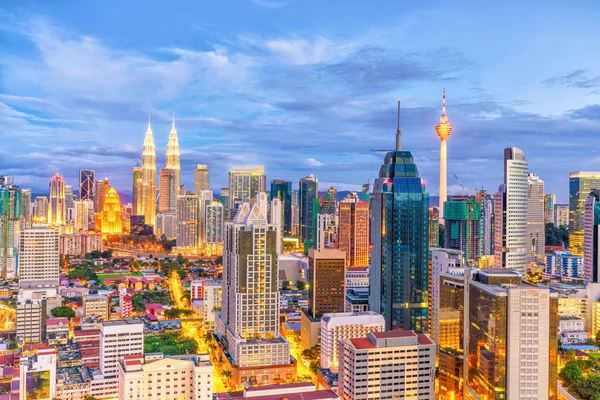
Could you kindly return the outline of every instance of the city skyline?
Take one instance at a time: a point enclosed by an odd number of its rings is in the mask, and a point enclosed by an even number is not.
[[[515,145],[527,152],[532,170],[547,183],[547,192],[557,194],[559,203],[567,202],[568,172],[595,170],[596,151],[586,143],[599,126],[595,95],[599,82],[593,49],[579,39],[600,34],[594,25],[598,11],[582,2],[570,8],[551,3],[542,8],[530,4],[488,5],[444,4],[404,6],[387,1],[375,10],[364,4],[332,3],[326,8],[314,2],[303,3],[279,0],[236,1],[237,13],[226,12],[214,3],[197,12],[193,3],[165,11],[150,6],[139,15],[139,3],[123,4],[116,23],[107,24],[110,16],[100,7],[80,3],[67,10],[58,2],[0,9],[1,37],[7,56],[0,61],[0,127],[12,144],[0,152],[3,168],[22,187],[44,188],[50,175],[58,169],[68,182],[75,184],[79,168],[95,170],[99,178],[109,177],[119,192],[131,192],[129,172],[139,159],[147,114],[151,114],[156,135],[157,167],[163,166],[172,112],[176,115],[181,150],[182,182],[191,189],[195,164],[209,164],[214,190],[226,186],[226,171],[235,166],[264,165],[269,180],[280,178],[295,182],[312,172],[326,186],[358,190],[363,183],[376,178],[380,157],[369,150],[387,146],[389,133],[395,129],[395,100],[404,99],[403,128],[412,135],[406,139],[432,195],[437,197],[439,144],[434,128],[439,118],[439,94],[442,87],[448,88],[448,114],[456,129],[448,142],[448,194],[462,192],[454,174],[471,190],[483,186],[493,193],[502,180],[502,148]],[[541,44],[549,41],[569,54],[558,59]],[[342,13],[350,24],[329,24],[332,16]],[[458,14],[478,22],[468,26],[459,23]],[[524,17],[532,7],[537,11],[535,22]],[[138,27],[151,25],[153,33]],[[505,33],[502,26],[514,27]]]

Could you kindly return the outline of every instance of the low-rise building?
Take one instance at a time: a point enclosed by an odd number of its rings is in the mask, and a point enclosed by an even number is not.
[[[586,342],[588,338],[588,333],[585,329],[585,320],[581,318],[572,316],[561,316],[559,319],[559,339],[561,344],[566,345],[577,344],[581,344]]]
[[[435,396],[434,384],[435,372],[436,346],[428,336],[423,334],[417,334],[413,331],[394,330],[383,332],[373,332],[368,334],[366,338],[355,338],[342,340],[339,345],[338,393],[343,400],[387,399],[400,398],[413,398],[421,400],[433,400]]]
[[[346,268],[346,288],[369,287],[369,275],[370,267],[366,266],[351,266]]]
[[[248,387],[241,391],[215,394],[214,398],[217,400],[240,400],[249,399],[272,400],[336,400],[340,397],[331,390],[319,390],[311,383],[307,382],[305,383],[299,383],[259,386],[260,387]]]
[[[349,312],[353,313],[358,312],[364,312],[369,311],[369,287],[357,287],[355,288],[348,288],[346,292],[345,305],[345,312]]]
[[[49,318],[46,322],[46,339],[49,345],[66,344],[68,339],[69,332],[70,326],[68,318]]]
[[[89,295],[84,297],[83,307],[83,311],[84,317],[96,317],[102,320],[108,321],[110,318],[110,300],[107,296],[99,295]]]

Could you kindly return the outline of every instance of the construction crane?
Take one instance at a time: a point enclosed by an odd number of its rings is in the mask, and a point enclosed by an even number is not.
[[[463,190],[463,191],[465,195],[469,195],[468,191],[466,189],[458,177],[454,172],[453,175],[460,185]]]

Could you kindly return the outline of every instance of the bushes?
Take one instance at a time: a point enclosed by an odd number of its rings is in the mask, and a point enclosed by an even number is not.
[[[71,318],[75,317],[75,311],[69,307],[65,306],[61,306],[55,308],[51,310],[52,315],[55,317],[62,317]]]
[[[162,334],[152,335],[146,335],[144,341],[144,352],[147,353],[161,352],[167,355],[197,354],[198,344],[194,339],[186,338],[183,336],[181,332],[167,332]]]
[[[600,377],[592,370],[598,365],[592,361],[586,360],[574,360],[567,363],[559,375],[571,393],[576,395],[585,400],[600,400]]]

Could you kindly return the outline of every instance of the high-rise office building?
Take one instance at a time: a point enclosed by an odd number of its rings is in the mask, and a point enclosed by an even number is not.
[[[266,191],[266,178],[263,165],[256,167],[248,167],[232,168],[229,173],[229,183],[228,204],[230,214],[234,210],[238,209],[241,204],[245,202],[252,202],[258,193]]]
[[[104,202],[107,193],[111,187],[109,180],[106,178],[103,180],[96,181],[96,185],[94,203],[94,209],[96,213],[101,213],[104,207]]]
[[[161,213],[157,214],[157,218],[156,229],[155,228],[156,235],[160,237],[164,234],[167,238],[172,239],[176,239],[177,223],[177,212],[170,212],[168,213]]]
[[[429,195],[426,191],[425,183],[419,176],[417,167],[410,152],[402,150],[402,139],[400,127],[400,102],[398,102],[398,124],[395,149],[387,153],[378,177],[375,182],[371,199],[371,243],[370,304],[371,310],[382,314],[386,320],[386,329],[400,328],[427,332],[428,308],[428,291]]]
[[[548,223],[554,223],[554,207],[556,203],[556,195],[554,194],[545,194],[544,197],[544,210],[545,224]]]
[[[33,299],[17,299],[16,306],[16,334],[17,340],[21,343],[42,343],[46,338],[47,303],[47,300],[41,296],[37,296]]]
[[[274,198],[276,199],[271,200],[270,204],[269,223],[276,227],[277,235],[277,253],[282,255],[283,251],[283,212],[282,203],[279,198]]]
[[[524,273],[527,267],[528,251],[527,211],[528,203],[528,163],[525,159],[523,151],[515,147],[511,147],[504,150],[504,183],[494,198],[495,218],[495,235],[494,246],[495,266],[513,269]]]
[[[308,281],[309,285],[308,294],[309,305],[308,310],[312,318],[318,318],[327,313],[340,313],[344,312],[345,300],[345,274],[346,254],[342,251],[334,249],[322,249],[320,250],[310,249],[309,253],[308,268]]]
[[[66,211],[65,188],[64,180],[57,171],[54,177],[50,180],[49,189],[48,217],[47,222],[50,225],[62,225],[66,223]]]
[[[544,181],[538,176],[531,172],[528,176],[527,223],[528,245],[528,266],[535,265],[541,268],[545,263],[545,222],[544,207],[545,203],[544,188]]]
[[[174,188],[173,193],[175,193],[173,197],[176,196],[180,189],[181,181],[180,152],[176,128],[175,127],[175,120],[173,115],[172,126],[169,135],[166,151],[166,157],[165,168],[173,172]],[[173,209],[168,211],[174,211],[175,199],[173,198],[172,203]]]
[[[32,210],[32,193],[30,188],[21,188],[21,230],[24,229],[32,227],[32,219],[33,215]]]
[[[134,167],[132,171],[132,215],[143,215],[142,202],[142,169],[139,167]]]
[[[313,206],[314,200],[318,198],[318,179],[311,175],[300,180],[299,185],[298,199],[299,219],[299,235],[300,243],[309,242],[309,247],[315,244],[314,231],[314,213]]]
[[[562,227],[569,228],[569,204],[555,204],[554,209],[554,225],[557,227],[564,226]]]
[[[91,201],[74,201],[74,207],[75,211],[74,214],[75,224],[74,228],[75,232],[79,232],[80,230],[87,231],[89,230],[89,210],[88,208]]]
[[[73,208],[74,195],[73,190],[73,186],[68,184],[65,184],[64,189],[65,187],[65,204],[67,209],[72,208]]]
[[[466,198],[463,200],[456,200],[452,198],[445,203],[444,212],[444,247],[448,249],[453,249],[462,251],[467,261],[474,262],[480,257],[481,225],[481,204],[473,198]]]
[[[45,196],[36,196],[34,203],[33,223],[34,222],[42,224],[47,224],[48,212],[48,198]]]
[[[44,227],[38,227],[24,230],[20,235],[19,276],[19,288],[31,288],[44,287],[57,288],[59,279],[59,232],[55,229]]]
[[[271,200],[279,198],[282,204],[283,218],[283,231],[284,235],[292,235],[292,183],[289,181],[279,180],[281,179],[276,179],[271,182],[271,190],[270,194]]]
[[[440,122],[436,125],[435,129],[437,134],[440,139],[440,180],[439,203],[439,210],[440,220],[445,217],[444,211],[445,203],[447,199],[447,150],[446,141],[452,132],[453,126],[448,120],[446,113],[446,93],[444,88],[443,92],[442,105],[442,114],[440,118]]]
[[[465,346],[467,364],[464,368],[467,398],[508,399],[557,399],[558,331],[558,298],[545,287],[521,283],[521,276],[515,271],[495,268],[479,270],[477,276],[477,281],[470,282],[468,298]]]
[[[202,190],[210,190],[209,170],[207,164],[197,164],[197,168],[194,171],[194,194],[198,195]]]
[[[277,236],[276,227],[267,222],[267,218],[256,204],[243,203],[233,222],[225,223],[225,241],[223,255],[223,295],[222,312],[216,323],[216,334],[226,339],[226,350],[234,367],[233,378],[236,383],[255,380],[261,383],[278,383],[295,379],[295,366],[290,366],[290,345],[279,333],[279,306]],[[252,369],[259,371],[255,374]]]
[[[440,240],[439,219],[439,210],[436,206],[429,209],[429,247],[440,247]]]
[[[588,196],[593,190],[600,189],[600,172],[584,172],[580,171],[570,173],[569,182],[569,247],[572,254],[578,256],[583,256],[584,228],[584,205]]]
[[[481,205],[481,218],[480,220],[481,224],[480,233],[481,231],[480,250],[480,255],[483,256],[494,255],[494,199],[492,195],[487,193],[487,191],[483,190],[477,193],[477,199]]]
[[[205,218],[205,223],[206,245],[223,245],[224,213],[224,208],[221,203],[213,200],[211,203],[206,205]]]
[[[357,193],[353,192],[346,196],[339,204],[339,216],[338,237],[337,242],[339,250],[346,252],[347,266],[368,266],[370,249],[369,228],[370,217],[369,212],[369,204],[359,200]]]
[[[101,233],[105,236],[117,234],[121,234],[123,231],[120,200],[118,194],[114,188],[110,188],[106,193],[103,203],[103,208],[100,212],[96,214],[96,222],[95,227],[96,231]]]
[[[600,190],[594,190],[589,194],[584,207],[584,253],[583,257],[584,263],[584,280],[586,284],[600,282]]]
[[[175,180],[176,180],[176,170],[164,168],[160,169],[159,182],[159,192],[158,213],[166,213],[175,211],[176,204],[176,200],[178,193]]]
[[[338,215],[338,198],[337,200],[338,193],[334,186],[330,186],[325,197],[323,198],[319,198],[320,208],[321,213],[325,214]]]
[[[94,200],[95,176],[95,170],[79,170],[79,200]]]
[[[198,212],[198,242],[197,246],[201,248],[206,248],[206,210],[208,206],[212,204],[213,198],[213,194],[212,190],[202,190],[198,195],[198,205],[199,209]]]
[[[18,186],[7,182],[5,183],[0,183],[0,276],[5,279],[16,278],[18,250],[18,240],[20,228],[20,220],[22,216],[22,193]]]
[[[147,130],[145,134],[142,157],[142,200],[141,198],[142,211],[141,215],[144,215],[146,225],[155,226],[156,208],[156,158],[155,147],[152,129],[149,120]]]
[[[198,247],[199,223],[199,200],[197,195],[182,195],[177,198],[176,212],[177,214],[177,222],[176,243],[177,247]]]

